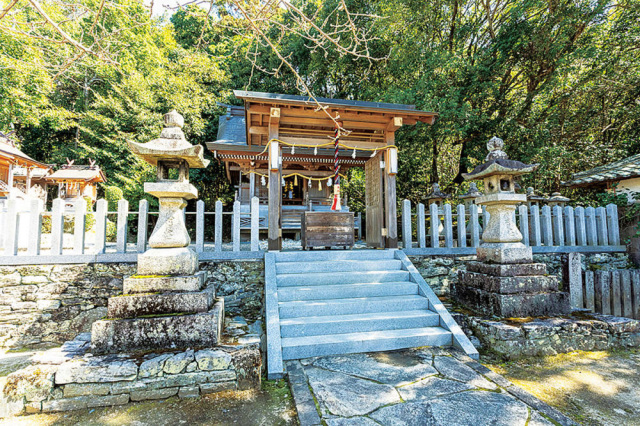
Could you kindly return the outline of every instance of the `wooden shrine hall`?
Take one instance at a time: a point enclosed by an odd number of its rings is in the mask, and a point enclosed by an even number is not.
[[[300,213],[309,210],[330,210],[333,191],[331,181],[334,177],[334,143],[336,127],[340,125],[338,159],[340,176],[345,176],[350,167],[363,167],[365,171],[366,213],[366,240],[369,247],[397,248],[396,178],[397,166],[397,150],[395,146],[395,131],[404,125],[411,125],[421,122],[432,124],[438,114],[417,110],[410,105],[321,98],[235,90],[233,95],[244,101],[244,106],[229,106],[226,115],[220,117],[218,140],[206,144],[214,156],[225,163],[228,178],[237,188],[237,197],[244,211],[248,211],[251,198],[258,197],[268,230],[269,250],[281,250],[282,231],[288,217],[300,218]]]

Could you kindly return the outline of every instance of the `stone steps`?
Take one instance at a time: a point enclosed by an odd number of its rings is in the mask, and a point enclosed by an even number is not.
[[[373,283],[407,281],[409,281],[409,272],[401,270],[373,270],[375,271],[341,272],[311,273],[299,274],[279,274],[277,279],[278,287],[295,286],[305,285],[306,286],[322,286],[340,284]]]
[[[397,296],[393,295],[392,296],[376,297],[358,297],[342,299],[314,300],[300,300],[285,302],[280,302],[279,306],[280,314],[280,318],[292,318],[310,316],[357,314],[379,312],[391,312],[409,310],[427,310],[429,307],[429,302],[425,297],[418,295]]]
[[[418,295],[418,287],[416,283],[406,281],[404,282],[364,283],[320,286],[299,286],[283,287],[278,290],[278,296],[280,302],[312,300],[340,299],[346,298],[369,297],[376,297],[400,295]]]
[[[296,274],[311,273],[334,272],[354,272],[365,271],[388,270],[402,270],[402,263],[396,259],[381,259],[379,260],[366,260],[362,261],[354,260],[329,261],[307,262],[278,262],[276,265],[276,272],[279,274]]]

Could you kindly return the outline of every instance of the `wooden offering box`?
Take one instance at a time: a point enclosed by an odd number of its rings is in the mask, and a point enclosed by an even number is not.
[[[352,247],[354,244],[354,213],[350,212],[311,212],[307,211],[302,214],[301,232],[302,246],[304,250],[315,247]]]

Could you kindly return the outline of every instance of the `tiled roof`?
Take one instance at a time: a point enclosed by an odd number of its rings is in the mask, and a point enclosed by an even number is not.
[[[105,182],[106,178],[99,167],[86,165],[73,165],[69,166],[64,166],[46,178],[52,180],[81,180],[90,181],[95,180],[101,182]]]
[[[632,178],[640,176],[640,153],[621,160],[601,166],[585,171],[577,173],[572,176],[572,180],[561,183],[565,186],[586,186]]]
[[[216,143],[239,146],[247,146],[246,135],[246,125],[244,113],[244,107],[234,107],[232,108],[228,108],[227,114],[219,117],[219,126]]]
[[[32,158],[15,147],[11,141],[3,137],[0,137],[0,157],[6,158],[12,160],[16,160],[21,163],[44,168],[48,168],[49,167],[45,164],[37,161]]]

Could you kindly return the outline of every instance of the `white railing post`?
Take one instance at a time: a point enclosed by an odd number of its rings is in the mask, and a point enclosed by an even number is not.
[[[431,230],[430,228],[431,236],[431,247],[435,248],[439,247],[439,227],[440,223],[438,215],[438,205],[434,203],[430,205],[430,218]]]
[[[232,233],[232,245],[233,251],[240,251],[240,201],[236,200],[233,205]]]
[[[608,238],[609,244],[614,245],[619,245],[620,243],[619,225],[618,220],[618,209],[617,205],[613,204],[608,204],[606,208],[608,223]]]
[[[608,245],[607,219],[606,210],[604,207],[596,207],[597,230],[597,234],[598,244],[604,246]]]
[[[541,237],[541,228],[539,207],[537,205],[533,205],[530,210],[531,226],[531,233],[530,238],[532,246],[539,246],[542,244]]]
[[[597,231],[597,226],[595,209],[592,207],[587,207],[585,210],[587,220],[586,225],[586,230],[588,245],[593,246],[598,246]]]
[[[84,254],[85,238],[86,216],[87,204],[85,198],[80,198],[75,201],[74,206],[74,237],[73,254]]]
[[[462,203],[457,206],[457,231],[458,247],[466,247],[466,216],[465,207]]]
[[[222,252],[222,237],[223,215],[223,206],[221,201],[217,200],[215,204],[215,233],[214,237],[215,249],[216,252]]]
[[[476,204],[472,204],[470,208],[470,227],[471,247],[478,247],[480,239],[479,224],[478,206]]]
[[[402,228],[403,248],[412,248],[412,235],[411,216],[411,204],[410,200],[404,199],[402,205]]]
[[[51,222],[52,226],[51,233],[51,255],[58,255],[62,254],[63,248],[64,226],[64,206],[65,204],[63,199],[58,198],[53,201],[51,217]]]
[[[562,209],[559,205],[553,206],[553,227],[554,241],[555,245],[559,246],[563,246],[565,244],[564,237],[564,233],[563,218]]]
[[[143,199],[139,201],[138,218],[137,242],[136,247],[136,251],[139,253],[144,253],[147,247],[148,233],[148,200]]]
[[[29,237],[27,251],[28,255],[39,255],[40,253],[41,238],[42,218],[43,202],[37,198],[30,201]]]
[[[259,251],[259,219],[260,221],[259,212],[259,198],[254,196],[251,200],[251,251]],[[360,225],[361,228],[361,222]]]
[[[4,245],[4,255],[17,255],[18,251],[18,242],[20,223],[20,216],[18,210],[18,199],[9,199],[7,212],[5,216],[4,229],[5,234]]]
[[[445,247],[449,248],[453,248],[453,229],[451,204],[444,204],[444,229]]]
[[[585,224],[585,212],[583,207],[579,206],[574,209],[576,236],[576,241],[578,246],[587,246],[587,236]]]
[[[426,238],[425,207],[423,203],[419,203],[417,206],[417,235],[418,243],[420,248],[426,248]]]
[[[553,244],[552,222],[550,206],[546,205],[542,207],[542,218],[541,223],[543,239],[544,246],[552,246]]]
[[[519,223],[519,228],[523,237],[522,242],[525,246],[530,246],[529,232],[528,209],[526,205],[520,205],[518,208],[518,212],[520,220]]]
[[[203,200],[198,200],[196,203],[196,237],[195,248],[197,253],[202,253],[204,250],[205,223],[205,204]]]
[[[128,223],[128,211],[129,205],[128,201],[124,199],[120,199],[117,204],[117,224],[116,251],[119,253],[126,253],[127,245]]]
[[[105,252],[106,242],[106,232],[107,220],[108,202],[104,199],[99,199],[96,204],[96,211],[95,215],[96,221],[95,246],[96,254],[101,254]]]
[[[565,244],[569,246],[576,246],[575,223],[575,216],[573,207],[567,205],[564,209],[565,231]]]

